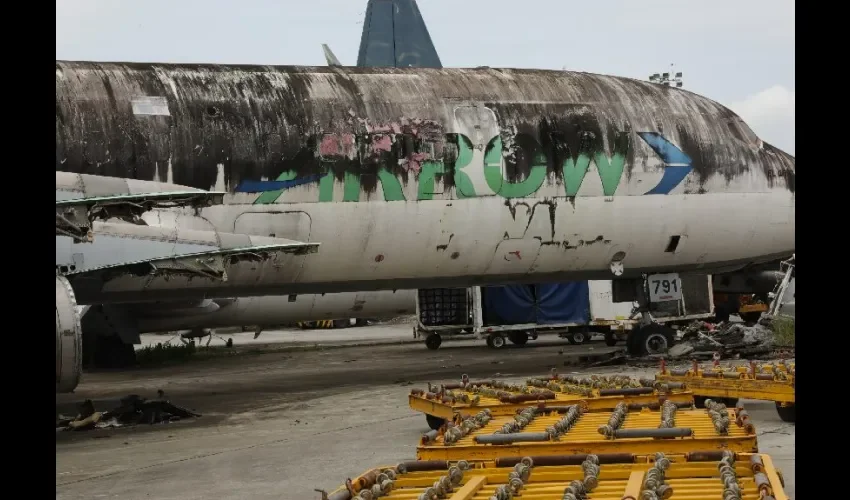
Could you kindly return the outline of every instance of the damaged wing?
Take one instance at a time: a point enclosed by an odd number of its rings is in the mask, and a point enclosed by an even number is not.
[[[94,220],[105,220],[116,218],[135,223],[142,214],[151,210],[181,207],[199,208],[222,204],[226,193],[205,191],[183,186],[131,179],[123,179],[83,174],[72,174],[64,172],[56,172],[56,235],[68,236],[79,242],[93,240],[92,227]]]
[[[85,265],[65,274],[74,289],[78,302],[82,304],[123,302],[133,301],[130,295],[156,293],[158,300],[203,298],[211,293],[217,296],[228,296],[231,277],[235,277],[239,283],[254,282],[269,274],[283,274],[292,281],[296,278],[306,255],[317,252],[320,243],[310,243],[280,238],[152,226],[140,226],[118,223],[96,223],[95,230],[101,251],[87,256]],[[57,243],[57,255],[64,254],[71,243]]]

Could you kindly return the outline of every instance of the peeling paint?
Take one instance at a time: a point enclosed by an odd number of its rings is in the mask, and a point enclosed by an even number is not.
[[[507,198],[605,196],[663,194],[649,191],[668,168],[657,153],[640,139],[642,133],[660,134],[692,160],[693,174],[686,173],[691,193],[768,191],[774,189],[795,190],[795,159],[758,139],[740,118],[720,104],[689,92],[624,78],[562,71],[497,69],[428,69],[293,67],[73,62],[56,61],[57,110],[57,170],[150,180],[167,177],[176,183],[198,188],[235,190],[243,181],[290,180],[327,174],[319,184],[302,188],[315,195],[312,201],[334,201],[459,199],[494,195]],[[459,126],[452,112],[456,101],[492,111],[495,128],[475,131],[475,122]],[[166,104],[169,114],[134,116],[132,101],[144,95]],[[287,202],[288,190],[259,193],[256,203]],[[344,184],[344,200],[334,200],[335,184]],[[726,180],[725,186],[711,182],[716,176]],[[592,169],[598,177],[587,187]],[[381,186],[383,197],[371,196]],[[168,174],[159,171],[169,163]]]

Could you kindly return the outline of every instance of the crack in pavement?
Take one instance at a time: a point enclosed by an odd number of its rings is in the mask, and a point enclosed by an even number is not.
[[[250,445],[222,450],[173,460],[169,460],[131,469],[117,471],[109,473],[79,479],[62,483],[57,483],[56,487],[77,484],[83,482],[109,477],[130,472],[136,472],[154,468],[188,461],[216,456],[232,452],[248,450],[287,442],[293,439],[288,437],[271,441]],[[407,415],[403,417],[384,419],[377,422],[369,422],[337,429],[317,432],[313,435],[322,435],[354,429],[369,426],[373,426],[378,423],[415,418],[421,415]]]
[[[790,428],[795,427],[795,424],[789,424],[784,426],[783,426],[770,430],[757,433],[757,436],[761,436],[767,434],[774,434],[791,435],[791,433],[785,432],[780,432]]]

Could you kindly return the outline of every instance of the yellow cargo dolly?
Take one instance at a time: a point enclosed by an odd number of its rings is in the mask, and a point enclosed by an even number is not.
[[[682,384],[693,396],[698,407],[707,398],[723,398],[728,406],[734,405],[738,399],[748,399],[774,401],[779,417],[786,422],[795,422],[796,417],[795,400],[795,363],[787,363],[781,360],[775,363],[758,365],[755,361],[750,361],[748,366],[739,366],[723,367],[716,364],[705,370],[701,369],[698,362],[694,361],[691,369],[668,369],[662,360],[660,373],[654,378],[660,382]]]
[[[548,376],[528,379],[526,385],[515,385],[496,380],[486,381],[471,381],[464,374],[460,383],[452,383],[434,387],[429,383],[427,390],[413,389],[409,395],[409,407],[415,411],[425,413],[430,429],[438,429],[458,413],[464,416],[473,415],[483,409],[489,409],[493,416],[513,416],[517,411],[530,406],[562,406],[584,401],[589,411],[599,411],[612,410],[621,402],[645,405],[659,402],[659,398],[665,398],[677,403],[693,403],[693,394],[684,390],[684,385],[676,382],[661,382],[651,379],[636,380],[626,376],[593,376],[586,378],[560,376],[553,370]]]
[[[618,453],[651,454],[655,452],[682,453],[699,450],[730,450],[736,452],[758,452],[757,436],[748,414],[743,408],[727,408],[721,403],[709,402],[710,410],[692,408],[692,404],[680,404],[665,400],[660,411],[647,406],[620,404],[611,412],[587,412],[583,403],[560,408],[527,408],[513,416],[491,417],[487,409],[472,417],[456,416],[454,424],[427,433],[421,438],[416,457],[420,460],[460,460],[489,461],[506,456],[523,456],[564,455],[594,453]]]
[[[740,498],[744,500],[787,500],[781,475],[768,455],[714,451],[665,455],[661,453],[649,455],[618,454],[535,456],[500,458],[494,463],[431,461],[404,462],[396,466],[372,469],[323,497],[329,500],[430,500],[436,498],[448,500],[481,500],[514,498],[528,500],[641,500],[647,498],[667,499],[710,500],[725,498]]]

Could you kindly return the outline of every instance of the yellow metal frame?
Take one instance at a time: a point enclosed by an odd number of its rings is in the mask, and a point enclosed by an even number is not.
[[[694,434],[690,437],[666,439],[641,438],[607,439],[598,432],[598,428],[607,423],[610,414],[602,412],[583,414],[571,429],[557,441],[516,443],[505,445],[479,444],[474,441],[474,437],[493,433],[514,418],[508,417],[495,418],[483,427],[468,434],[455,443],[445,445],[442,435],[428,444],[424,439],[417,449],[417,460],[491,460],[507,457],[556,455],[626,453],[641,455],[659,452],[671,454],[710,450],[726,450],[752,453],[758,451],[757,436],[752,425],[737,426],[736,421],[736,409],[729,409],[730,423],[727,436],[717,433],[706,410],[679,409],[675,415],[676,427],[693,429]],[[660,412],[645,409],[628,413],[620,429],[656,429],[661,421]],[[521,432],[542,433],[564,415],[553,414],[536,416]]]
[[[517,411],[530,406],[562,406],[585,402],[589,411],[598,411],[613,410],[619,402],[625,402],[631,404],[650,404],[659,402],[659,395],[676,403],[693,403],[693,394],[689,392],[674,392],[666,395],[653,394],[630,396],[605,396],[583,397],[578,395],[562,393],[556,393],[556,399],[552,400],[531,401],[520,403],[503,403],[494,398],[481,397],[479,403],[475,405],[471,404],[444,402],[439,396],[433,399],[414,394],[409,394],[409,407],[415,411],[449,420],[457,414],[464,416],[471,416],[484,409],[490,409],[492,416],[501,416],[514,415]],[[454,392],[465,392],[468,396],[472,397],[474,393],[463,391]]]
[[[687,455],[666,455],[672,462],[665,474],[666,483],[673,489],[672,500],[683,497],[692,500],[715,500],[723,497],[723,487],[717,461],[689,461]],[[654,464],[651,456],[637,456],[633,463],[601,464],[598,485],[587,497],[591,500],[640,500],[645,474]],[[527,500],[560,500],[571,481],[584,479],[582,465],[533,466],[526,482],[516,498]],[[515,469],[511,466],[497,467],[490,464],[471,463],[472,467],[464,472],[462,482],[445,496],[445,500],[485,500],[491,497],[499,486],[508,484],[508,474]],[[449,463],[445,469],[398,474],[388,495],[380,496],[381,500],[413,500],[446,475]],[[745,500],[758,500],[762,498],[750,460],[754,454],[740,453],[736,458],[734,469]],[[759,454],[768,483],[765,493],[777,500],[789,500],[777,470],[769,455]],[[351,488],[343,486],[331,493],[331,499],[349,499],[365,486],[370,486],[381,472],[394,467],[382,467],[368,471],[351,482]]]
[[[759,368],[752,366],[738,366],[730,368],[714,367],[704,371],[696,365],[685,373],[680,374],[662,367],[661,373],[657,374],[655,380],[662,382],[674,382],[683,383],[687,391],[697,396],[721,398],[751,399],[777,402],[792,405],[795,401],[795,388],[794,363],[787,366],[781,365],[764,365]],[[781,371],[785,379],[775,376],[774,380],[758,380],[752,375],[775,373],[775,370]],[[705,376],[706,373],[729,374],[728,376]],[[736,374],[738,378],[727,378]]]

